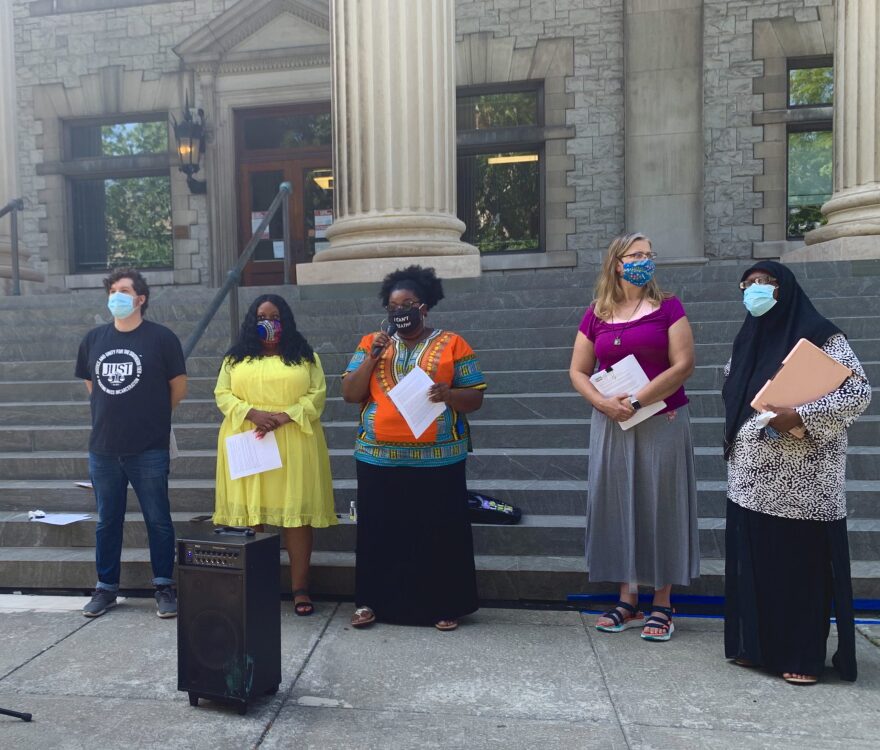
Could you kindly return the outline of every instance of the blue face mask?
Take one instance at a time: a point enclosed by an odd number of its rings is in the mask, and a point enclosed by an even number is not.
[[[638,287],[642,287],[649,283],[653,278],[656,268],[655,262],[651,259],[646,259],[641,261],[629,262],[624,262],[623,267],[622,278],[631,284]]]
[[[124,319],[131,315],[135,309],[135,302],[134,298],[127,294],[122,292],[115,292],[109,295],[107,305],[110,312],[115,319]]]
[[[771,284],[759,284],[755,283],[744,290],[743,297],[743,304],[751,315],[757,317],[761,316],[768,312],[777,302],[774,296],[775,287]]]

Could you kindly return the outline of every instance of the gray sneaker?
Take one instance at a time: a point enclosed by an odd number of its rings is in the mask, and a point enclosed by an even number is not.
[[[157,602],[157,615],[161,618],[173,618],[177,616],[177,596],[176,589],[172,586],[169,585],[157,587],[155,594],[155,598]]]
[[[115,592],[101,588],[96,588],[90,600],[83,608],[82,612],[84,616],[92,618],[101,616],[109,609],[116,606],[117,602],[117,595]]]

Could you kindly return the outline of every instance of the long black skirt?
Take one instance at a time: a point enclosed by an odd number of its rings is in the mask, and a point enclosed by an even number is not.
[[[824,669],[832,609],[837,621],[838,649],[832,660],[843,680],[856,681],[855,631],[846,519],[830,522],[788,519],[748,510],[727,500],[725,595],[725,653],[727,658],[744,659],[775,673],[792,673],[820,676]]]
[[[465,461],[442,467],[383,467],[357,461],[357,481],[356,605],[371,607],[379,620],[401,624],[432,625],[441,620],[457,619],[478,609],[472,533],[468,516]]]

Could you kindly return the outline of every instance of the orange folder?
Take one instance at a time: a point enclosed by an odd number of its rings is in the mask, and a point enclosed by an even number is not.
[[[793,408],[816,400],[835,390],[852,374],[851,370],[828,355],[821,349],[808,340],[801,338],[785,358],[779,370],[759,391],[751,402],[751,406],[758,411],[767,411],[766,404]],[[804,437],[805,431],[799,427],[789,432],[797,437]]]

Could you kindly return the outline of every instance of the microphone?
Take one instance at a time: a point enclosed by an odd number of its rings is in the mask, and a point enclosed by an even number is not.
[[[393,336],[397,329],[396,324],[392,321],[388,321],[382,330],[389,336]],[[378,344],[373,344],[370,354],[373,358],[377,358],[381,353],[384,347]]]

